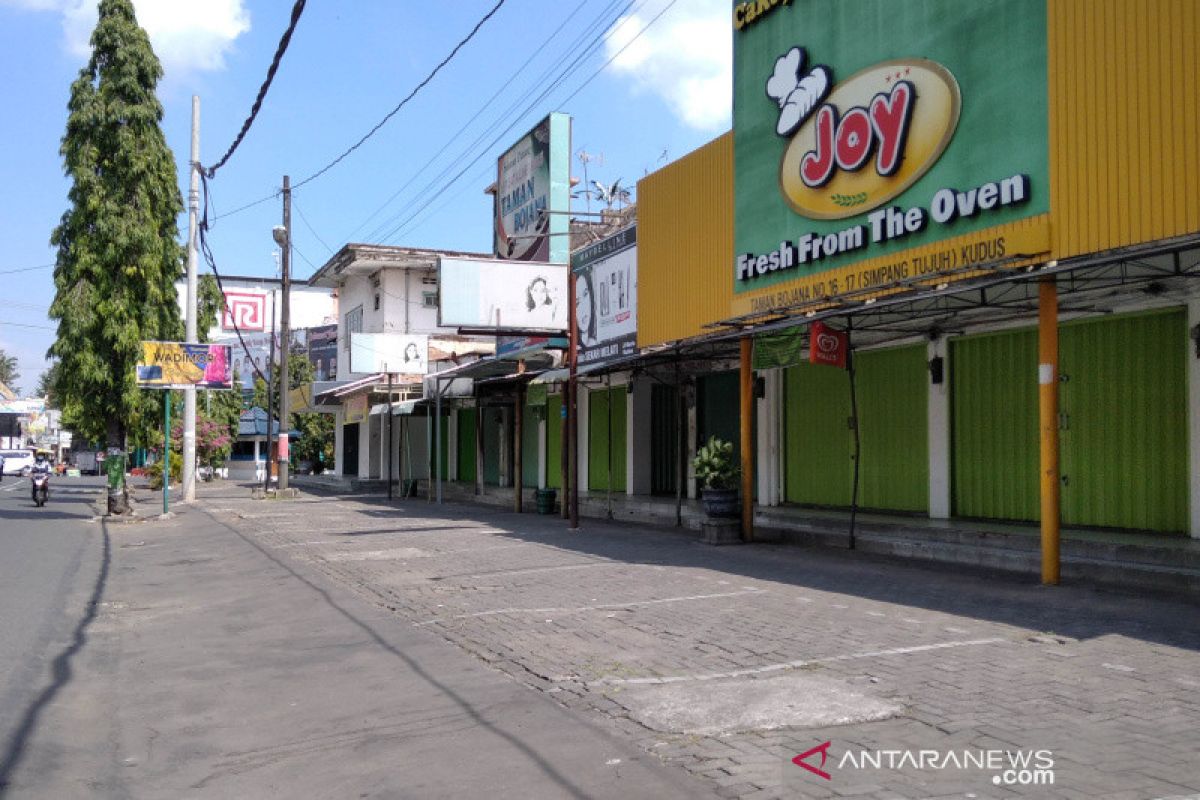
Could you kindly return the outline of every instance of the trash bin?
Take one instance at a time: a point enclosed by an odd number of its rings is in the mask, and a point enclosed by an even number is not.
[[[538,489],[535,493],[536,508],[538,514],[547,515],[553,514],[555,510],[556,496],[556,489]]]

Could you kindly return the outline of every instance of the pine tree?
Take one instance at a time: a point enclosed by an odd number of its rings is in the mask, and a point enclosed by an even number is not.
[[[71,86],[67,127],[61,147],[65,173],[70,180],[69,207],[50,240],[58,249],[54,278],[57,292],[49,313],[58,323],[57,339],[47,354],[59,360],[61,372],[57,386],[66,422],[85,440],[104,440],[108,448],[124,449],[128,433],[135,444],[161,407],[161,395],[137,389],[135,371],[142,340],[180,340],[183,334],[174,285],[185,267],[176,221],[182,209],[175,162],[160,128],[163,110],[154,91],[163,71],[144,30],[138,26],[131,0],[100,0],[98,22],[91,39],[92,56]],[[110,486],[109,509],[114,514],[127,510],[124,484],[115,493]]]

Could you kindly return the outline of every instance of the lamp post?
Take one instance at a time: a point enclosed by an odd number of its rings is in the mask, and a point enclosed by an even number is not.
[[[283,179],[283,225],[274,227],[272,233],[274,240],[282,249],[282,288],[280,338],[279,420],[278,455],[278,489],[283,490],[288,489],[289,475],[289,392],[290,388],[288,362],[290,345],[289,319],[291,242],[290,237],[291,196],[290,187],[290,177],[285,175]]]

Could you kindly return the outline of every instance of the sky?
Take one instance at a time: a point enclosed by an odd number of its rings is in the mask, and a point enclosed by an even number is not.
[[[551,111],[572,116],[572,176],[627,186],[725,132],[730,128],[732,41],[727,0],[505,0],[497,12],[417,96],[347,157],[293,192],[294,277],[306,278],[348,241],[487,252],[491,242],[491,199],[483,191],[494,180],[498,156]],[[279,189],[286,174],[294,187],[334,161],[384,119],[494,6],[498,0],[308,2],[262,108],[244,142],[210,182],[210,244],[222,275],[277,275],[271,228],[283,222]],[[0,68],[6,76],[5,109],[0,122],[0,350],[18,359],[19,387],[30,394],[47,365],[44,356],[56,333],[45,313],[53,297],[51,233],[68,205],[60,151],[70,84],[87,61],[96,0],[0,0]],[[157,90],[164,109],[162,127],[177,164],[181,194],[187,201],[192,95],[200,96],[200,162],[212,166],[228,148],[248,114],[290,16],[292,4],[283,0],[134,0],[134,6],[165,71]],[[187,213],[179,219],[180,241],[186,237]],[[587,210],[583,198],[572,209]]]

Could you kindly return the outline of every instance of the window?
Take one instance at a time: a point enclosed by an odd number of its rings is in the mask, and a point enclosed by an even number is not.
[[[422,292],[423,306],[427,308],[437,308],[438,304],[438,292]]]
[[[377,311],[380,309],[380,293],[374,293],[374,310]]]
[[[355,308],[347,312],[344,316],[344,329],[346,335],[344,339],[344,349],[348,351],[350,346],[350,339],[352,334],[363,330],[363,307],[360,305]]]

